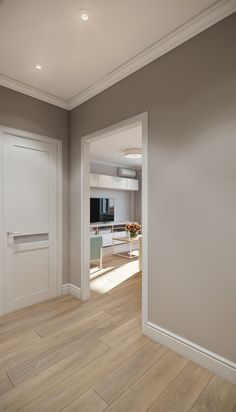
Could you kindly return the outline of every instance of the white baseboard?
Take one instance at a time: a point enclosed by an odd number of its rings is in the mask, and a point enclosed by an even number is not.
[[[63,296],[69,294],[70,294],[70,284],[64,284],[62,287],[62,294]]]
[[[78,287],[70,283],[63,285],[62,289],[62,293],[63,295],[70,294],[78,299],[81,299],[81,289]]]
[[[236,385],[236,364],[231,361],[220,356],[190,341],[148,321],[146,325],[146,335],[152,339],[174,351],[198,364],[214,373],[231,382]]]

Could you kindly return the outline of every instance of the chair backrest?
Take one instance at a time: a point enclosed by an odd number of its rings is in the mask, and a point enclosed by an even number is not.
[[[100,250],[103,246],[103,240],[102,236],[96,235],[94,235],[90,237],[90,260],[93,260],[100,259]]]

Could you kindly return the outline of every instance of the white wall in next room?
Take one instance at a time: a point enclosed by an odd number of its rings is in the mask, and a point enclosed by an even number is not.
[[[97,188],[91,188],[90,193],[90,197],[100,197],[113,198],[115,207],[115,222],[123,222],[133,220],[136,218],[136,213],[134,192],[128,191],[107,189]],[[118,176],[118,167],[110,165],[91,162],[90,170],[92,174],[93,173],[104,174],[114,176]]]

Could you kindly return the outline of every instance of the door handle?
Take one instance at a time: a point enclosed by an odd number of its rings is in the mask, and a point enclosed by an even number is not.
[[[11,237],[22,235],[23,233],[19,231],[14,232],[8,231],[7,234],[7,236],[13,236]]]
[[[11,247],[14,243],[14,238],[15,236],[19,236],[22,235],[22,232],[17,232],[19,231],[14,232],[8,231],[7,233],[8,239],[8,243]]]

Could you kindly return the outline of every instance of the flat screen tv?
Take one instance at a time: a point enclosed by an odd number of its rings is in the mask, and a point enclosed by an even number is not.
[[[113,222],[114,220],[114,199],[110,198],[90,198],[90,223],[105,222]]]

